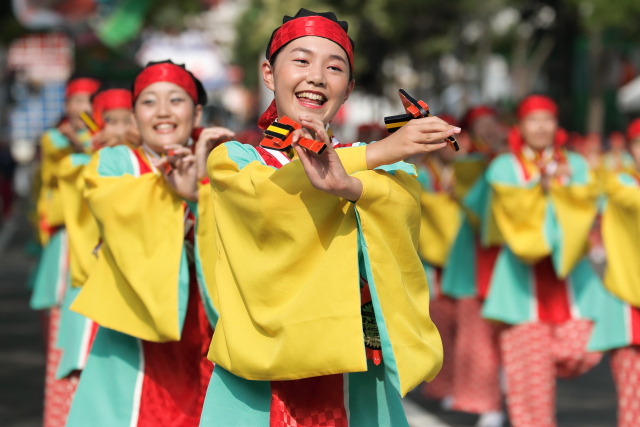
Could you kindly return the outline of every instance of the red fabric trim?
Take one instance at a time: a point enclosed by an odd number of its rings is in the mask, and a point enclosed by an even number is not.
[[[94,341],[99,328],[98,324],[94,322],[92,322],[90,335],[88,347],[87,345],[87,358],[89,354]]]
[[[348,427],[348,422],[346,410],[344,406],[344,391],[343,374],[336,374],[289,381],[271,381],[272,397],[270,411],[270,427],[291,427],[295,426],[316,427],[332,426],[339,427]]]
[[[208,348],[213,331],[209,325],[195,281],[195,272],[192,268],[188,299],[187,311],[180,341],[161,343],[142,341],[144,358],[144,375],[137,427],[194,427],[198,426],[205,395],[214,365],[206,359]]]
[[[65,91],[65,97],[69,97],[74,95],[83,93],[86,94],[93,94],[98,90],[100,86],[100,82],[97,80],[89,78],[77,78],[79,79],[74,79],[68,82]]]
[[[537,301],[538,319],[543,322],[558,324],[568,321],[572,318],[566,281],[557,277],[550,257],[546,257],[541,261],[534,265],[534,283]]]
[[[640,308],[632,306],[630,306],[631,314],[631,344],[640,345]]]
[[[281,162],[280,162],[271,154],[262,147],[258,146],[254,147],[259,154],[265,162],[267,165],[277,168],[275,169],[279,169],[283,166]]]
[[[261,129],[266,130],[273,122],[277,120],[278,116],[277,112],[277,108],[275,98],[270,104],[268,108],[263,112],[258,121],[258,127]]]
[[[177,65],[169,63],[160,63],[146,67],[139,73],[134,82],[133,95],[134,102],[143,90],[150,85],[157,82],[168,82],[176,84],[185,90],[195,104],[198,104],[198,94],[195,82],[191,75],[183,68]]]
[[[440,298],[442,295],[441,287],[442,281],[442,268],[440,267],[432,267],[434,268],[435,276],[435,283],[431,284],[430,282],[429,286],[433,286],[433,294],[435,298],[433,299]]]
[[[339,24],[329,19],[319,16],[307,16],[294,19],[282,25],[274,34],[271,42],[269,55],[270,57],[283,46],[292,41],[298,38],[306,36],[316,36],[326,38],[338,44],[346,53],[352,70],[353,70],[353,49],[351,43],[347,34]]]
[[[494,246],[487,248],[482,247],[479,240],[476,240],[476,280],[478,297],[482,300],[484,300],[488,294],[495,264],[500,251],[500,247]]]
[[[151,168],[148,164],[146,160],[146,157],[138,150],[132,150],[134,153],[137,159],[139,164],[140,174],[152,173],[152,169]]]

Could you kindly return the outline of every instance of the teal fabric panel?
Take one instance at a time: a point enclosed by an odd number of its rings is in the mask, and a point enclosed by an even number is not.
[[[533,320],[533,305],[534,301],[532,291],[532,271],[531,267],[522,263],[506,246],[501,251],[496,262],[491,281],[489,293],[482,310],[483,317],[504,322],[510,324],[520,324]]]
[[[93,344],[87,364],[82,374],[68,417],[66,427],[130,427],[132,418],[138,415],[133,413],[134,403],[136,407],[139,403],[134,401],[137,382],[143,380],[137,377],[140,373],[140,362],[142,357],[139,340],[130,336],[104,328],[100,328]]]
[[[348,386],[349,427],[368,427],[372,426],[387,427],[408,427],[408,423],[402,406],[400,396],[391,383],[388,377],[384,366],[384,362],[377,366],[368,360],[368,369],[364,372],[346,374]]]
[[[118,177],[127,174],[134,175],[134,167],[132,163],[131,150],[126,146],[123,145],[119,146],[102,148],[98,153],[99,161],[97,170],[100,176],[107,177]]]
[[[270,423],[271,388],[269,381],[251,381],[238,377],[216,364],[211,378],[203,407],[200,423],[200,427],[237,426],[269,427]]]
[[[60,229],[52,235],[48,243],[43,249],[42,255],[39,261],[34,283],[34,287],[30,302],[30,307],[35,310],[47,309],[56,306],[61,303],[62,291],[59,286],[65,287],[66,279],[60,277],[61,275],[66,274],[61,257],[66,256],[66,230]],[[65,280],[61,285],[60,280]]]

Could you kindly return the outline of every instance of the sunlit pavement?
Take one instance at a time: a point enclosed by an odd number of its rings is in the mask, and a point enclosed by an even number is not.
[[[28,308],[29,292],[26,287],[27,277],[35,262],[24,249],[29,236],[29,226],[24,215],[20,214],[15,216],[13,221],[0,224],[0,427],[41,427],[44,372],[44,347],[40,327],[40,315]],[[571,381],[558,381],[558,427],[615,427],[615,395],[607,358],[598,367],[582,377]],[[476,416],[453,412],[442,412],[437,403],[424,401],[418,392],[414,392],[404,399],[405,410],[411,427],[469,427],[474,425]]]

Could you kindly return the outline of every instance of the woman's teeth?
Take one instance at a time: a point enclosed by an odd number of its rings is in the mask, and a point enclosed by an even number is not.
[[[326,99],[323,95],[309,92],[301,92],[296,94],[297,98],[311,103],[315,105],[323,105],[326,101]]]
[[[166,123],[162,123],[164,124],[159,124],[155,126],[154,125],[155,130],[162,132],[172,131],[174,130],[176,126],[174,124]]]

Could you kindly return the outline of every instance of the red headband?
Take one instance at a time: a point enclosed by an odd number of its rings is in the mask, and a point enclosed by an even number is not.
[[[520,121],[526,116],[531,113],[535,111],[547,111],[551,113],[556,116],[558,115],[558,109],[556,103],[550,98],[545,96],[539,95],[531,95],[523,100],[520,104],[517,111],[517,116]]]
[[[94,93],[98,90],[100,86],[100,82],[97,80],[89,78],[77,78],[69,81],[66,87],[65,92],[65,97],[69,97],[74,95],[83,93],[90,95]]]
[[[337,23],[321,16],[308,16],[290,20],[281,26],[273,35],[270,46],[269,58],[282,47],[288,43],[300,37],[311,36],[323,37],[332,41],[339,45],[347,54],[351,70],[353,70],[353,50],[350,39],[344,29]]]
[[[632,121],[628,127],[627,132],[627,137],[629,141],[629,142],[636,138],[640,136],[640,119],[635,119],[637,120]]]
[[[488,116],[497,117],[497,112],[492,108],[488,106],[483,105],[479,105],[470,109],[465,116],[463,120],[463,128],[468,130],[472,126],[475,121],[482,117]]]
[[[111,89],[100,92],[93,98],[93,108],[95,112],[99,110],[102,112],[115,109],[132,109],[132,95],[130,91],[125,89]]]
[[[135,101],[143,89],[156,82],[168,82],[176,84],[185,90],[195,104],[199,104],[198,99],[198,92],[193,78],[189,72],[180,66],[170,63],[158,63],[145,68],[139,73],[134,82],[133,93],[133,100]]]

